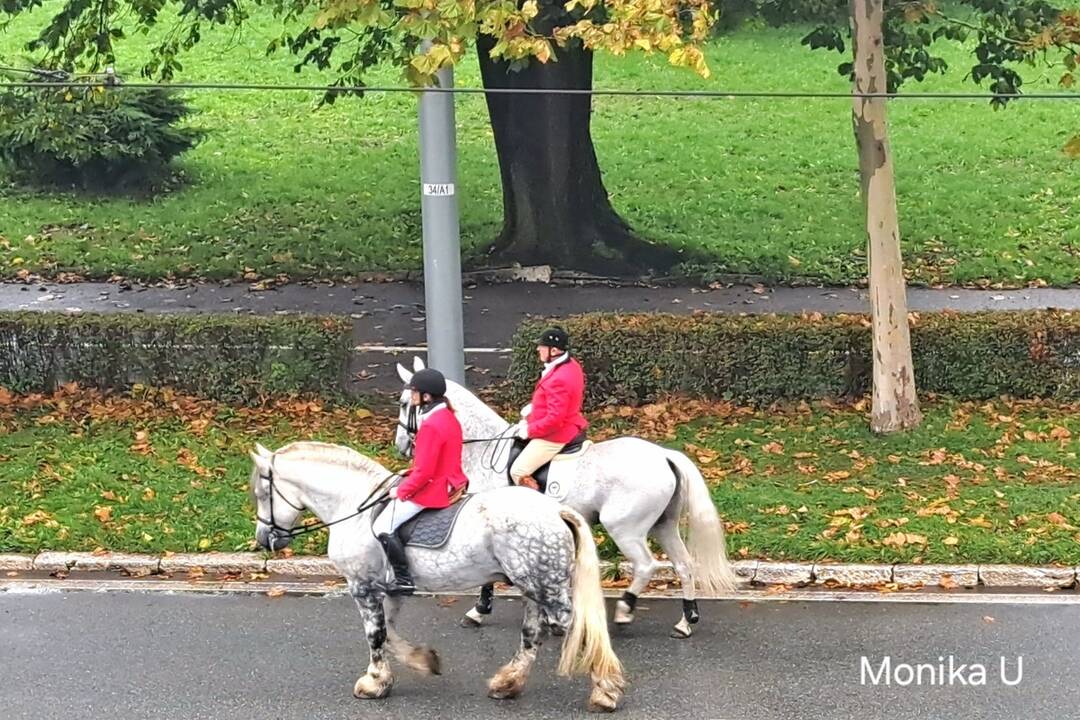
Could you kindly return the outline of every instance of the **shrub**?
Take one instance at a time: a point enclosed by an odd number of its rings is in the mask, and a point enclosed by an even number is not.
[[[67,381],[104,389],[126,389],[137,383],[169,387],[223,401],[253,401],[265,395],[296,392],[316,392],[332,396],[344,394],[350,347],[351,323],[345,319],[314,317],[242,317],[215,315],[178,316],[67,314],[31,312],[0,312],[0,385],[20,392],[49,392]]]
[[[846,315],[805,317],[764,315],[742,317],[711,314],[686,316],[593,314],[568,319],[565,324],[571,335],[572,351],[582,360],[588,375],[587,402],[592,408],[608,402],[643,403],[678,394],[755,403],[864,395],[871,388],[871,340],[868,317]],[[968,399],[983,399],[1002,395],[1070,401],[1080,399],[1080,314],[1050,311],[920,315],[911,332],[918,390]],[[534,340],[545,323],[532,319],[518,328],[509,378],[515,399],[527,397],[539,372]]]
[[[172,160],[194,147],[204,136],[204,131],[180,125],[192,111],[184,99],[172,90],[133,88],[75,87],[57,83],[45,88],[10,88],[0,93],[0,159],[15,180],[26,184],[112,190],[147,187],[165,177]]]

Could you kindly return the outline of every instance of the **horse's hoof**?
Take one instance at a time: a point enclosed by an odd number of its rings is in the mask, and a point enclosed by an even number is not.
[[[692,636],[692,629],[687,619],[684,616],[674,627],[670,635],[671,638],[678,639],[686,639]]]
[[[613,712],[617,709],[618,701],[618,697],[612,697],[610,694],[595,688],[590,697],[588,705],[588,711],[592,713],[608,713]]]
[[[358,679],[354,687],[353,692],[354,696],[359,699],[378,699],[386,697],[389,693],[393,684],[369,674],[365,674]]]
[[[460,622],[460,626],[466,628],[479,628],[482,623],[482,615],[474,607],[469,610],[462,618]]]
[[[613,620],[616,625],[627,625],[633,622],[634,618],[634,613],[624,601],[620,600],[616,602],[614,616]]]
[[[420,647],[411,651],[407,659],[407,665],[411,668],[424,674],[435,675],[441,675],[441,661],[437,652],[433,648]]]
[[[523,691],[525,679],[522,673],[512,670],[502,670],[489,680],[489,697],[500,700],[516,698]]]
[[[498,700],[504,700],[515,699],[520,694],[520,690],[506,689],[489,689],[488,697]]]

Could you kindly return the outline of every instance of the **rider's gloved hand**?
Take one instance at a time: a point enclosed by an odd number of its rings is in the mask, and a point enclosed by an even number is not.
[[[524,419],[530,415],[532,411],[532,404],[530,403],[524,406],[521,410],[520,413],[521,418]]]

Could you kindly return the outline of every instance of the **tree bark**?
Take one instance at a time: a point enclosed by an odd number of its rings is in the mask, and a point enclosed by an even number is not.
[[[503,193],[503,228],[489,251],[493,258],[530,265],[545,264],[609,275],[668,269],[680,259],[676,251],[639,239],[612,206],[604,186],[591,135],[591,96],[585,94],[486,94],[486,98],[500,169]],[[483,83],[486,88],[541,89],[592,89],[593,54],[580,47],[559,49],[547,64],[532,59],[524,69],[512,70],[507,62],[493,60],[489,53],[495,42],[491,37],[480,35],[477,44]]]
[[[893,168],[887,130],[886,99],[854,97],[853,127],[858,150],[862,196],[865,204],[873,337],[873,377],[871,429],[880,433],[892,432],[917,426],[922,418],[917,399],[909,329],[905,279],[903,274]],[[885,93],[887,86],[883,36],[884,0],[850,0],[854,56],[855,92],[860,93]]]

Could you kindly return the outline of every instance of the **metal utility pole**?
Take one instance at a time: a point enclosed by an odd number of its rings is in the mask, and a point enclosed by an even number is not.
[[[428,352],[428,365],[441,371],[449,380],[465,383],[462,290],[458,205],[456,193],[456,132],[453,93],[424,91],[421,95],[419,106],[420,160],[426,329]],[[443,69],[436,75],[441,88],[453,88],[453,69]],[[422,46],[425,51],[431,46],[429,41]]]

